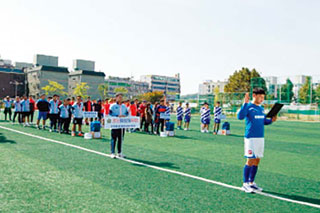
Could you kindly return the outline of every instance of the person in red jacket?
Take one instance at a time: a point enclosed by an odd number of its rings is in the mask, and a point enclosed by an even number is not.
[[[141,122],[140,120],[140,129],[142,132],[143,123],[144,125],[146,121],[145,117],[146,101],[144,101],[140,104],[139,108],[140,118]]]
[[[30,113],[29,116],[31,117],[29,118],[31,123],[33,123],[34,112],[36,108],[36,106],[35,102],[33,98],[33,96],[29,96]]]
[[[86,102],[84,104],[85,111],[90,112],[93,110],[93,104],[90,97],[88,97]],[[85,118],[85,121],[86,125],[89,125],[88,118]],[[91,120],[92,122],[92,117]]]

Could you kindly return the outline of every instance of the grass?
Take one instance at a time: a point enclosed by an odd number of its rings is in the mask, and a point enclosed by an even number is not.
[[[80,211],[95,212],[279,212],[319,212],[319,209],[278,200],[258,195],[249,194],[196,180],[132,164],[27,136],[0,129],[0,212],[12,212],[21,211],[26,212],[57,211],[76,212]],[[174,138],[162,138],[141,133],[126,134],[123,149],[128,158],[145,163],[175,170],[237,186],[241,186],[242,176],[242,170],[245,160],[243,156],[243,142],[244,122],[230,119],[232,135],[228,136],[217,136],[210,134],[203,134],[199,132],[199,119],[194,117],[191,124],[191,131],[185,131],[177,130]],[[319,194],[320,182],[320,154],[319,131],[320,123],[310,123],[280,121],[266,128],[266,139],[265,156],[262,160],[256,182],[260,185],[269,193],[297,200],[320,204]],[[0,122],[0,125],[26,132],[107,153],[110,149],[110,130],[103,130],[103,139],[89,141],[79,137],[73,138],[69,136]]]

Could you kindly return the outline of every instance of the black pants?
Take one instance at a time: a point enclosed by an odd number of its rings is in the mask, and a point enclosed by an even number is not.
[[[7,120],[7,114],[9,114],[9,120],[11,120],[11,118],[12,112],[10,106],[9,108],[5,108],[4,111],[5,116],[5,120]]]
[[[29,117],[30,116],[29,118],[31,119],[29,120],[32,124],[33,123],[34,113],[34,111],[30,111]]]
[[[62,130],[67,133],[69,132],[70,119],[68,118],[60,118],[59,121],[59,131],[62,132]]]
[[[111,132],[111,153],[115,153],[115,147],[117,143],[117,147],[118,153],[121,153],[122,151],[122,142],[124,137],[125,129],[112,129]]]
[[[146,120],[144,116],[142,118],[141,116],[140,127],[140,131],[142,129],[143,125],[144,123],[145,125]]]
[[[149,123],[150,122],[145,122],[145,132],[148,132],[149,134],[149,126],[151,126],[151,131],[153,134],[153,126],[151,122]]]
[[[57,127],[57,124],[59,120],[59,114],[50,114],[49,119],[50,117],[50,127],[52,130],[52,126],[56,131]]]
[[[157,134],[160,134],[159,129],[161,125],[161,132],[165,131],[164,130],[164,128],[165,120],[163,119],[159,119],[158,123],[157,124]]]
[[[16,116],[18,116],[18,122],[21,123],[22,123],[22,121],[21,112],[14,112],[13,121],[14,123],[15,121]]]

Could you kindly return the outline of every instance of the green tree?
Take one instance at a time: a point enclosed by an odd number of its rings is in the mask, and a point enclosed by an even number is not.
[[[303,104],[312,103],[314,103],[316,95],[315,91],[312,86],[311,78],[312,77],[308,76],[304,85],[300,88],[299,93],[299,102]]]
[[[294,95],[293,90],[293,84],[290,79],[287,79],[285,84],[281,86],[281,101],[284,101],[288,103],[291,103],[292,99]]]
[[[215,87],[213,92],[214,94],[214,102],[217,103],[220,99],[219,95],[220,91],[219,87]]]
[[[165,94],[161,91],[153,91],[155,92],[150,92],[139,95],[139,99],[148,101],[152,103],[160,101],[160,100],[163,96]]]
[[[128,88],[127,90],[125,87],[118,87],[114,89],[114,92],[117,93],[123,93],[125,96],[128,92]]]
[[[107,98],[109,90],[109,87],[107,83],[103,83],[105,84],[100,84],[98,87],[99,92],[101,97],[103,100]]]
[[[251,71],[247,68],[242,68],[241,70],[237,71],[234,72],[233,75],[229,76],[228,82],[227,83],[224,89],[225,92],[238,93],[248,92],[250,91],[251,83],[251,79],[254,78],[260,77],[260,74],[254,69],[251,70]]]
[[[89,96],[87,94],[88,90],[90,87],[87,83],[83,82],[81,83],[76,85],[76,87],[74,91],[74,95],[79,96],[80,96],[84,99],[85,99]]]
[[[315,92],[315,93],[316,99],[315,97],[317,104],[320,104],[320,84],[319,84],[316,89]]]
[[[40,89],[44,90],[46,95],[52,95],[56,94],[60,96],[66,96],[68,93],[64,91],[65,87],[57,82],[55,81],[48,80],[48,85],[45,86]]]

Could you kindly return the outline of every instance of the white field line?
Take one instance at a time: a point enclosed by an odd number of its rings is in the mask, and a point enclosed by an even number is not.
[[[117,158],[120,160],[130,163],[143,166],[161,171],[162,171],[182,176],[210,183],[228,188],[234,189],[238,190],[243,191],[241,187],[239,187],[212,180],[189,174],[169,169],[162,168],[157,166],[155,166],[132,160],[123,158]],[[17,130],[9,128],[2,126],[0,126],[0,128],[28,136],[55,143],[71,147],[78,149],[96,154],[107,157],[111,156],[108,154],[93,150],[89,149],[79,146],[47,138],[40,136],[35,135]],[[286,198],[267,193],[261,192],[256,192],[256,194],[262,195],[268,197],[284,201],[298,204],[312,207],[320,209],[320,205],[315,204],[296,200]]]

